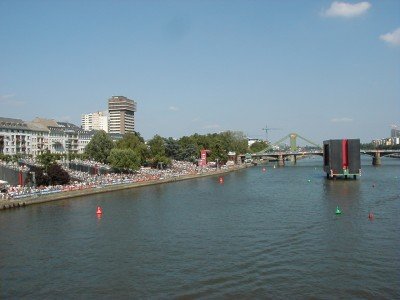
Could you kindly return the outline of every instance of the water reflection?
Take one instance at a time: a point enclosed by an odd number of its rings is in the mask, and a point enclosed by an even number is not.
[[[398,168],[384,166],[380,168],[365,167],[362,179],[326,180],[318,162],[307,164],[303,161],[294,166],[274,169],[268,165],[266,173],[257,167],[224,176],[224,185],[218,184],[218,176],[93,196],[71,200],[67,206],[62,202],[10,211],[0,215],[0,242],[2,285],[0,297],[19,298],[29,295],[33,298],[46,298],[54,296],[73,298],[173,298],[178,296],[214,298],[265,298],[265,294],[274,299],[299,298],[366,298],[399,298],[398,278],[399,272],[398,212],[400,208],[398,189]],[[369,211],[376,213],[374,223],[368,220]],[[342,215],[335,215],[336,205],[342,209]],[[102,214],[96,214],[97,205],[102,207]],[[56,279],[51,281],[43,280],[49,275]]]

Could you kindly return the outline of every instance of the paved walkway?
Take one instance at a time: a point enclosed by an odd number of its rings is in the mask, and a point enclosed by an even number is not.
[[[97,187],[88,189],[71,191],[62,192],[54,194],[45,195],[34,197],[29,197],[18,199],[4,200],[0,200],[0,210],[11,208],[27,206],[28,205],[37,204],[54,201],[77,197],[80,197],[94,194],[110,192],[126,189],[135,188],[145,186],[168,183],[185,180],[209,176],[214,176],[223,174],[234,171],[243,169],[247,167],[247,165],[242,165],[223,170],[218,170],[214,172],[202,173],[204,174],[187,175],[179,177],[166,179],[162,179],[151,181],[133,183],[112,185],[103,187]]]

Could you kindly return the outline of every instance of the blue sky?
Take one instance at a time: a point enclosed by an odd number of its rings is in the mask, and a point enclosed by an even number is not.
[[[219,132],[225,130],[239,130],[253,137],[264,137],[262,129],[266,125],[281,129],[269,132],[270,139],[274,141],[293,131],[317,142],[331,138],[360,138],[364,141],[388,136],[392,124],[400,124],[400,0],[365,1],[194,1],[43,1],[1,0],[0,5],[0,116],[31,120],[37,116],[70,121],[79,125],[81,114],[107,109],[107,98],[113,95],[123,95],[137,101],[136,128],[146,139],[156,134],[175,137],[197,133]]]

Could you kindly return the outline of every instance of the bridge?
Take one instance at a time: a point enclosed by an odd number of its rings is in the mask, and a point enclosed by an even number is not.
[[[297,162],[298,157],[313,156],[323,156],[323,151],[321,150],[318,150],[314,151],[276,151],[266,152],[260,153],[260,152],[252,154],[252,159],[261,160],[274,160],[278,161],[278,165],[280,166],[284,166],[284,161],[288,159],[288,158],[292,158],[293,159],[293,163],[296,164]]]
[[[319,146],[318,144],[313,142],[310,140],[303,137],[296,133],[290,133],[273,144],[270,146],[275,146],[280,144],[281,143],[285,140],[289,139],[290,141],[290,148],[293,152],[297,151],[297,138],[299,138],[304,141],[318,148],[322,148],[320,144]]]
[[[315,156],[319,156],[323,157],[323,150],[316,150],[314,151],[275,151],[251,154],[252,158],[258,160],[271,160],[278,161],[278,166],[284,166],[284,162],[290,158],[292,158],[293,163],[296,164],[298,157]],[[400,158],[400,150],[380,150],[372,149],[370,150],[360,150],[360,155],[365,155],[372,156],[372,165],[378,166],[381,165],[381,158],[385,156],[391,156],[395,154]]]
[[[399,149],[395,150],[383,150],[371,149],[369,150],[360,150],[360,153],[366,155],[372,156],[373,158],[372,164],[375,165],[381,165],[381,157],[397,155],[398,158],[400,158],[400,151]]]
[[[319,156],[323,157],[323,151],[321,146],[303,137],[296,133],[290,133],[281,139],[271,145],[271,146],[275,146],[287,139],[291,140],[290,141],[290,151],[269,151],[270,148],[267,148],[259,152],[251,154],[252,159],[261,160],[271,160],[278,161],[278,166],[284,166],[284,162],[290,157],[295,165],[296,164],[298,157],[313,156]],[[370,149],[366,150],[360,150],[360,155],[367,155],[372,156],[372,165],[376,166],[381,165],[381,157],[388,156],[397,155],[400,159],[400,150],[387,150]],[[297,151],[297,137],[316,147],[320,149],[313,151]],[[244,154],[240,157],[244,158]]]

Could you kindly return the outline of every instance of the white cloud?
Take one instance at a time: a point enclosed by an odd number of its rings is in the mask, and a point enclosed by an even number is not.
[[[15,97],[15,95],[13,94],[6,94],[4,95],[0,95],[0,99],[7,99]]]
[[[7,94],[3,95],[0,95],[0,105],[15,106],[21,106],[25,104],[25,101],[21,101],[21,100],[14,99],[15,95],[13,94]]]
[[[351,118],[345,117],[341,117],[343,118],[335,118],[331,119],[331,122],[338,123],[344,123],[353,122],[353,119]]]
[[[400,45],[400,27],[398,28],[392,32],[384,34],[380,36],[380,39],[390,44],[395,45]]]
[[[174,111],[178,111],[179,109],[179,108],[174,106],[170,106],[169,109],[169,110]]]
[[[342,17],[349,18],[358,16],[364,14],[371,6],[372,5],[368,2],[361,2],[353,4],[352,3],[340,2],[334,1],[328,9],[322,13],[323,16],[330,17]]]

